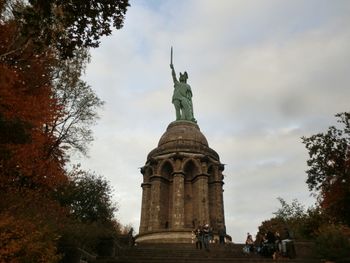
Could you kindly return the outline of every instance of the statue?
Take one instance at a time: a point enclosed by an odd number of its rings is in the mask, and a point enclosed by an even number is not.
[[[194,118],[192,100],[192,93],[191,88],[189,84],[187,84],[188,75],[186,71],[182,74],[181,72],[180,75],[179,80],[177,80],[176,75],[173,64],[173,50],[171,46],[171,60],[170,67],[172,71],[172,75],[174,83],[174,90],[172,99],[172,103],[174,104],[176,112],[176,120],[184,120],[191,121],[197,123],[196,119]]]

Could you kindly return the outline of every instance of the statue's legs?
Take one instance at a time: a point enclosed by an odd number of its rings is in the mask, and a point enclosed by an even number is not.
[[[181,102],[182,108],[183,106],[182,112],[183,110],[183,119],[187,120],[192,121],[193,115],[192,117],[191,107],[189,103],[186,99],[183,99]]]
[[[197,121],[194,117],[193,109],[193,105],[191,100],[189,100],[190,106],[190,117],[191,115],[190,119],[194,122],[196,123]]]
[[[180,120],[181,118],[181,102],[178,100],[173,100],[173,103],[175,107],[176,115],[176,120]]]

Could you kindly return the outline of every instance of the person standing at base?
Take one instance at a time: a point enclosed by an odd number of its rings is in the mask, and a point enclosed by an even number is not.
[[[201,226],[198,226],[198,227],[195,231],[194,233],[196,238],[196,249],[200,249],[201,251],[202,247],[203,239],[203,235],[202,231]]]
[[[248,253],[253,252],[254,250],[254,241],[251,234],[248,231],[246,240],[245,244],[247,248]]]
[[[284,257],[295,258],[296,254],[293,239],[292,241],[292,236],[287,227],[284,229],[283,238],[281,242],[282,254]]]
[[[220,228],[218,232],[219,238],[219,244],[225,244],[225,238],[226,232],[224,227],[223,227],[221,228]]]
[[[202,230],[203,234],[203,244],[206,251],[209,251],[209,247],[210,231],[209,224],[205,224]]]

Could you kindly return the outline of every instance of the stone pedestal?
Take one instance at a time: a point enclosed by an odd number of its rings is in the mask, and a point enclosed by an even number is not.
[[[143,188],[141,218],[139,234],[136,238],[136,242],[170,243],[177,243],[192,242],[193,236],[191,231],[200,225],[209,224],[216,236],[218,230],[225,227],[223,196],[223,177],[222,172],[224,167],[220,162],[219,155],[209,147],[206,138],[201,132],[197,124],[189,121],[176,121],[170,123],[166,131],[159,140],[158,147],[149,153],[145,166],[140,169],[143,176],[142,190]]]

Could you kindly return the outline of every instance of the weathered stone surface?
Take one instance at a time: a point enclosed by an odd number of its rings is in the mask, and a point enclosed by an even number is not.
[[[208,143],[207,140],[203,134],[200,130],[198,125],[192,122],[186,121],[177,121],[170,123],[166,131],[159,140],[158,147],[163,145],[164,144],[170,144],[168,143],[178,144],[180,140],[184,140],[185,141],[198,143],[208,147]]]
[[[203,157],[207,156],[215,160],[215,161],[219,161],[219,156],[213,149],[209,148],[207,140],[203,134],[200,130],[198,124],[188,121],[175,121],[170,123],[165,133],[161,137],[158,144],[158,147],[151,151],[147,158],[148,161],[153,158],[161,158],[162,155],[172,154],[173,155],[178,152],[182,152],[193,156],[199,157]]]
[[[145,165],[141,170],[143,177],[142,189],[143,187],[141,219],[139,234],[135,241],[140,242],[175,242],[191,242],[192,230],[200,225],[209,224],[216,235],[218,230],[225,227],[223,196],[223,174],[224,166],[220,163],[219,156],[214,150],[209,147],[207,140],[196,123],[187,121],[176,121],[170,123],[166,131],[159,140],[158,147],[150,152]]]

